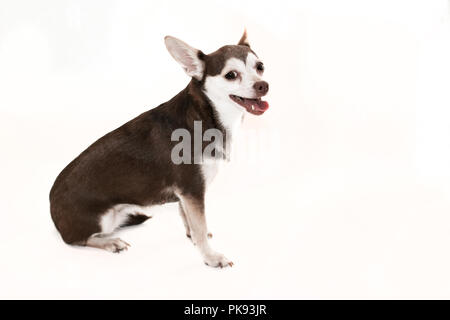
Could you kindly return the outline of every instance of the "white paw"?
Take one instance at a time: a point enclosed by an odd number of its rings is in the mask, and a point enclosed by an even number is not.
[[[229,260],[222,254],[216,252],[212,252],[205,255],[204,256],[204,261],[206,265],[213,267],[219,267],[221,268],[230,266],[231,267],[233,266],[233,262]]]
[[[130,245],[124,241],[118,238],[114,238],[112,239],[107,239],[103,245],[102,248],[106,250],[114,253],[118,253],[124,250],[128,250],[128,248]]]

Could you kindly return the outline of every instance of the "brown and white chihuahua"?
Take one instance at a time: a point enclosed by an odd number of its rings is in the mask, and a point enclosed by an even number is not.
[[[268,93],[268,83],[262,80],[264,65],[249,45],[246,31],[237,45],[227,45],[208,55],[171,36],[165,37],[165,44],[170,53],[192,79],[187,87],[170,100],[142,114],[102,137],[86,149],[59,174],[50,192],[50,209],[52,218],[64,241],[69,244],[95,247],[118,253],[130,246],[122,239],[107,237],[120,227],[139,224],[151,217],[148,211],[149,206],[171,202],[179,202],[179,210],[185,226],[187,235],[199,249],[205,263],[213,267],[233,266],[232,262],[223,255],[210,248],[205,216],[205,192],[208,185],[217,172],[219,158],[227,158],[227,148],[220,149],[223,144],[215,144],[213,161],[174,161],[173,157],[176,144],[173,133],[179,130],[194,136],[199,122],[202,135],[212,129],[220,132],[225,138],[228,147],[246,112],[261,116],[268,108],[268,104],[260,98]],[[186,153],[192,153],[194,159],[208,147],[203,140],[198,148],[189,142]]]

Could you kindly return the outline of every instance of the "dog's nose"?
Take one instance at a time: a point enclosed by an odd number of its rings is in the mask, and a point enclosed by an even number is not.
[[[269,84],[265,81],[257,81],[259,82],[255,82],[253,87],[258,95],[262,95],[260,96],[267,94],[267,93],[269,89]]]

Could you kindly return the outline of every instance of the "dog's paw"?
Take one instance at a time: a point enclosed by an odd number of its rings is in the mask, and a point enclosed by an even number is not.
[[[205,264],[211,267],[221,267],[219,268],[228,267],[232,267],[234,263],[229,260],[222,254],[216,252],[212,252],[204,256],[204,260]]]
[[[103,244],[102,248],[106,250],[114,253],[118,253],[124,250],[128,250],[128,248],[130,245],[126,242],[118,238],[114,238],[112,239],[108,239],[108,241]]]

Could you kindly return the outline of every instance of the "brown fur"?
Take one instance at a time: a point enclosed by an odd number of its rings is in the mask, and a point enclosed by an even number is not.
[[[216,51],[208,55],[205,55],[200,52],[199,55],[205,63],[205,70],[204,79],[207,75],[210,76],[214,76],[220,73],[223,69],[227,60],[231,58],[236,58],[242,60],[245,64],[248,53],[252,53],[256,55],[250,48],[249,46],[243,45],[228,45],[222,47]]]
[[[50,192],[50,206],[52,219],[66,243],[79,243],[85,241],[90,235],[100,232],[99,219],[104,212],[116,204],[126,203],[144,206],[179,201],[173,191],[173,187],[192,197],[202,199],[205,191],[205,185],[198,165],[192,164],[175,165],[171,160],[171,151],[176,142],[171,142],[171,133],[178,128],[185,128],[193,135],[193,125],[195,120],[202,120],[202,129],[217,128],[226,134],[217,119],[208,100],[201,90],[199,82],[193,79],[186,88],[169,101],[141,115],[102,137],[85,150],[64,169],[57,178]]]
[[[188,226],[191,219],[200,225],[204,224],[204,205],[205,183],[200,166],[195,164],[187,164],[175,165],[171,159],[171,151],[178,141],[171,141],[171,134],[175,129],[184,128],[194,137],[194,121],[201,121],[203,132],[212,128],[220,130],[226,140],[226,132],[220,123],[211,103],[201,89],[207,75],[215,76],[221,72],[227,60],[232,57],[245,61],[249,52],[253,52],[246,43],[239,45],[225,46],[207,56],[199,51],[198,56],[204,63],[205,68],[202,81],[192,79],[187,87],[170,100],[140,115],[97,140],[63,169],[56,179],[50,193],[50,209],[52,218],[64,241],[70,244],[86,244],[86,240],[93,234],[101,232],[100,218],[107,210],[118,204],[130,204],[146,206],[180,201],[180,210],[187,229],[198,228],[194,225]],[[124,225],[137,224],[145,221],[146,217],[134,217]],[[203,142],[203,150],[208,143]],[[191,160],[196,156],[192,153]]]

